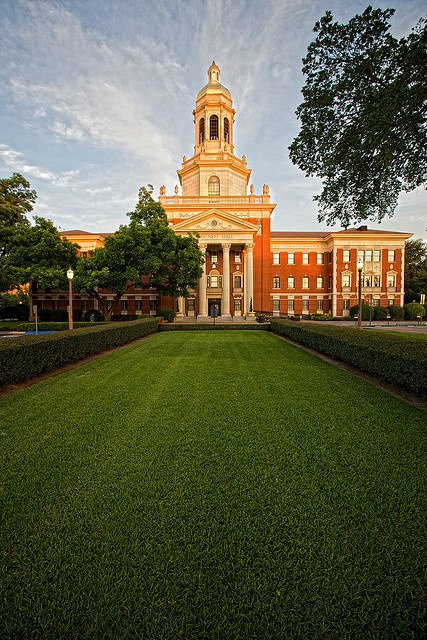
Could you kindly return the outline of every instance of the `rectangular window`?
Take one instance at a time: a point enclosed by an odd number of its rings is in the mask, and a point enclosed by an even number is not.
[[[319,290],[319,288],[323,288],[323,278],[322,276],[318,276],[316,280],[316,286]]]
[[[373,306],[380,306],[380,299],[373,299]]]
[[[323,312],[323,300],[317,300],[316,303],[316,308],[317,312]]]
[[[358,250],[357,253],[357,262],[364,262],[365,260],[364,256],[365,254],[364,250]]]
[[[345,287],[350,287],[351,285],[351,276],[348,274],[343,274],[342,277],[342,286]]]
[[[372,262],[373,254],[372,250],[366,250],[365,255],[365,261],[368,262]]]
[[[381,251],[379,250],[374,250],[373,253],[373,261],[376,262],[380,262],[381,260]]]
[[[235,275],[234,278],[234,287],[235,289],[242,288],[242,276],[240,275]]]
[[[374,287],[380,287],[381,285],[381,277],[378,275],[374,275],[373,284]]]
[[[302,264],[305,265],[309,264],[309,253],[303,253],[302,256]]]
[[[396,276],[393,274],[388,274],[387,277],[387,287],[391,288],[396,286]]]
[[[210,257],[211,255],[211,263],[216,264],[218,263],[218,256],[217,252],[211,252]]]
[[[220,276],[214,275],[212,276],[208,276],[207,279],[207,284],[208,288],[219,288],[221,285],[220,280]]]
[[[235,252],[234,257],[234,262],[237,263],[241,263],[241,253],[239,252]]]
[[[195,308],[195,299],[193,298],[188,298],[187,301],[187,310],[190,311],[194,312]]]
[[[288,279],[287,283],[288,289],[293,289],[295,286],[295,281],[294,277],[288,277]]]
[[[288,298],[288,313],[293,313],[294,311],[294,299],[290,298],[289,300]]]
[[[295,264],[295,254],[293,253],[288,253],[288,264]]]
[[[241,311],[242,307],[241,301],[242,302],[240,298],[236,298],[234,301],[234,310],[237,311]]]
[[[280,253],[273,253],[273,265],[279,265],[280,263]]]
[[[343,302],[343,310],[349,310],[350,308],[350,300],[348,299],[344,299]]]
[[[324,264],[324,254],[322,253],[317,253],[317,264],[320,265]]]
[[[155,300],[149,300],[149,307],[150,311],[156,311],[157,309],[157,301]]]
[[[388,262],[394,262],[395,260],[395,251],[393,250],[388,250]]]
[[[331,289],[332,287],[332,275],[329,275],[328,278],[328,288]]]
[[[58,300],[53,300],[52,303],[52,309],[54,310],[58,310]]]
[[[350,250],[343,250],[343,262],[347,262],[346,263],[350,262]]]
[[[280,287],[280,277],[276,276],[273,279],[273,289],[279,289]]]
[[[273,311],[280,311],[280,300],[278,299],[273,299]]]
[[[329,264],[332,264],[333,260],[333,251],[330,251],[328,255]]]
[[[126,300],[122,300],[121,303],[121,307],[122,311],[127,311],[128,309],[128,301]]]
[[[302,288],[304,289],[308,289],[309,287],[309,278],[307,277],[303,277],[302,280]]]
[[[135,310],[137,311],[141,311],[142,307],[142,301],[140,300],[135,300]]]
[[[363,275],[362,277],[362,285],[366,287],[371,287],[372,285],[372,276],[365,276],[364,281],[365,279],[364,285],[363,282]]]
[[[388,299],[388,306],[393,306],[394,304],[394,299]]]
[[[304,313],[308,313],[309,311],[309,300],[307,299],[303,299],[302,302],[302,312]]]
[[[86,311],[88,307],[88,301],[86,300],[82,300],[82,310]]]

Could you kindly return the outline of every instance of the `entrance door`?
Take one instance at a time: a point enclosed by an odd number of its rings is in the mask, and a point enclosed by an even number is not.
[[[219,299],[209,299],[208,302],[208,315],[211,317],[217,317],[221,315],[221,300]]]

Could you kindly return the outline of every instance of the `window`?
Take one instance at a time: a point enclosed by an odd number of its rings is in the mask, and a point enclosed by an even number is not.
[[[137,289],[142,289],[142,283],[139,281],[134,283],[134,288]]]
[[[302,264],[305,265],[309,264],[309,254],[307,253],[303,253],[302,256]]]
[[[156,310],[157,305],[157,301],[155,300],[149,300],[149,310],[152,311],[156,311],[157,309]]]
[[[365,254],[364,250],[358,250],[357,253],[357,262],[364,262],[365,260]]]
[[[346,263],[350,262],[350,250],[343,250],[343,262],[347,262]]]
[[[280,287],[280,277],[276,276],[273,279],[273,289],[279,289]]]
[[[210,118],[209,122],[210,126],[210,140],[218,140],[219,138],[219,123],[218,116],[213,114]]]
[[[221,277],[217,275],[212,275],[207,277],[207,284],[208,288],[219,288],[221,285]]]
[[[388,306],[393,306],[394,304],[394,299],[388,299]]]
[[[135,310],[137,311],[141,311],[142,307],[142,301],[140,300],[135,300]]]
[[[228,118],[224,118],[224,139],[226,143],[229,143],[229,122]]]
[[[291,276],[292,277],[288,277],[288,279],[287,283],[288,289],[293,289],[295,286],[295,278]]]
[[[241,253],[239,252],[235,252],[234,257],[234,262],[237,263],[241,263]]]
[[[52,303],[52,309],[54,310],[58,310],[58,300],[53,300]],[[83,307],[83,300],[82,302],[82,309]]]
[[[208,185],[208,195],[213,196],[219,196],[220,194],[220,181],[218,177],[216,176],[212,176],[209,178]]]
[[[372,276],[365,276],[365,279],[362,275],[362,286],[369,287],[373,286],[372,285]],[[364,279],[364,283],[363,282]]]
[[[303,277],[302,280],[302,288],[304,289],[308,289],[309,287],[309,278],[307,277]]]
[[[317,300],[316,309],[319,312],[323,312],[323,300],[319,299],[321,300]]]
[[[348,299],[344,299],[343,302],[343,310],[349,310],[350,308],[350,300]]]
[[[280,313],[280,300],[278,299],[273,299],[273,311],[279,311]]]
[[[373,261],[376,262],[380,262],[381,260],[381,251],[379,250],[374,250],[373,253]]]
[[[193,298],[189,298],[187,301],[187,309],[190,313],[190,311],[194,312],[195,308],[195,299]]]
[[[374,275],[373,282],[373,286],[376,287],[380,287],[381,285],[381,277],[378,275]]]
[[[128,309],[128,301],[126,300],[122,300],[121,303],[121,307],[122,311],[127,311]]]
[[[235,275],[234,278],[234,287],[235,289],[240,288],[242,288],[242,276],[240,275]]]
[[[273,253],[273,265],[279,265],[280,263],[280,253]]]
[[[85,311],[88,309],[88,301],[86,300],[82,300],[82,310]]]
[[[288,253],[288,264],[295,264],[295,254],[293,253]]]
[[[152,288],[150,289],[155,288],[156,282],[155,278],[152,275],[149,279],[149,287]]]
[[[333,260],[333,251],[330,251],[328,255],[329,264],[332,264]]]
[[[289,298],[288,301],[288,313],[293,313],[294,311],[294,300],[293,298]]]
[[[328,278],[328,288],[331,289],[332,287],[332,275],[329,275]]]
[[[351,275],[347,274],[343,274],[342,277],[342,287],[351,287]]]
[[[320,265],[324,264],[324,254],[322,253],[317,253],[317,264]]]
[[[237,311],[241,311],[242,307],[242,303],[241,298],[236,298],[234,301],[234,310]]]
[[[373,306],[380,306],[380,299],[378,298],[374,299],[373,300]]]
[[[393,250],[388,250],[388,261],[390,262],[394,262],[395,260],[395,251]]]
[[[307,299],[303,299],[302,302],[302,312],[304,313],[308,313],[309,311],[309,300]]]
[[[205,139],[205,119],[203,118],[201,118],[199,122],[199,143],[203,143]]]
[[[213,264],[217,264],[218,262],[218,256],[217,252],[212,252],[210,253],[211,263]]]
[[[319,288],[323,288],[323,278],[322,276],[318,276],[316,280],[316,286],[319,290]]]
[[[396,287],[396,276],[393,274],[388,274],[387,277],[387,286],[388,288],[392,288]]]
[[[366,250],[365,255],[365,261],[368,262],[372,262],[373,254],[372,250]]]

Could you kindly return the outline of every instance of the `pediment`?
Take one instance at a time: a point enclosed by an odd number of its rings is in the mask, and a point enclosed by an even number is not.
[[[219,209],[210,209],[195,215],[184,221],[173,225],[172,229],[176,232],[238,232],[255,233],[259,231],[259,226],[250,223]]]

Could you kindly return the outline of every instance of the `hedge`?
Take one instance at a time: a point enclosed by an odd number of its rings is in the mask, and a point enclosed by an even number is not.
[[[160,331],[191,331],[228,330],[259,330],[270,331],[270,324],[240,323],[235,324],[231,323],[183,323],[173,324],[165,323],[163,324],[159,324],[158,329]]]
[[[0,341],[0,386],[17,383],[31,378],[42,373],[61,367],[107,349],[121,346],[132,341],[156,332],[159,320],[154,317],[133,322],[106,324],[84,328],[78,331],[69,331],[53,334],[9,339]]]
[[[69,323],[68,322],[38,322],[37,327],[39,331],[64,331],[69,329]],[[35,322],[22,322],[22,323],[10,325],[3,323],[1,329],[4,331],[21,331],[25,332],[30,331],[35,331],[36,327]],[[74,329],[78,329],[96,326],[100,324],[105,326],[105,322],[76,322],[72,324]]]
[[[372,374],[385,381],[413,392],[427,399],[427,341],[424,336],[405,334],[391,334],[373,330],[360,330],[352,328],[318,324],[294,323],[281,320],[271,319],[271,330],[276,334],[285,336],[299,343],[309,346],[315,350],[338,359],[355,367],[364,372]]]

